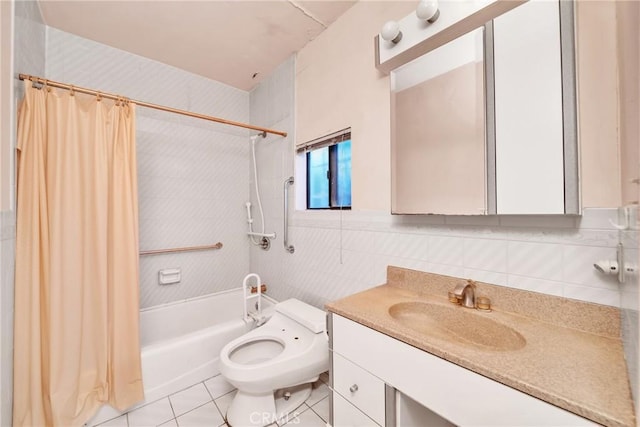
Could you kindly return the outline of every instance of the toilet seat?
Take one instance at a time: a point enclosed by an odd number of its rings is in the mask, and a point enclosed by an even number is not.
[[[321,346],[328,347],[326,335],[322,333],[316,334],[288,319],[278,319],[278,312],[268,323],[228,343],[220,353],[220,368],[224,376],[233,383],[260,383],[277,375],[281,375],[283,382],[289,373],[298,371],[319,363],[318,359],[324,359],[321,357],[314,357],[314,353],[324,356],[324,352],[317,352],[316,347]],[[271,340],[282,343],[284,347],[283,351],[271,358],[257,363],[246,364],[232,360],[232,354],[240,347],[257,343],[264,340]]]
[[[286,346],[284,341],[276,337],[262,337],[255,340],[250,340],[242,343],[229,350],[228,356],[230,361],[243,366],[252,365],[256,365],[267,362],[281,354],[284,350]]]

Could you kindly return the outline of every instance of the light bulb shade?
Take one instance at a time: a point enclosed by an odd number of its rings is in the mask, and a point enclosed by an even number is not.
[[[436,0],[421,0],[418,5],[416,9],[416,15],[419,19],[427,21],[431,23],[435,22],[439,18],[438,1]]]
[[[385,40],[393,43],[397,43],[402,39],[402,35],[399,24],[395,21],[387,21],[383,26],[381,33],[381,37]]]

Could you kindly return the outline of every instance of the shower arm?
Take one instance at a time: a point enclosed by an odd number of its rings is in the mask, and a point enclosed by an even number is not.
[[[283,238],[284,243],[284,247],[286,251],[290,253],[294,253],[295,249],[293,245],[289,245],[288,240],[288,190],[289,186],[294,184],[294,178],[295,177],[291,176],[284,181],[284,240]]]

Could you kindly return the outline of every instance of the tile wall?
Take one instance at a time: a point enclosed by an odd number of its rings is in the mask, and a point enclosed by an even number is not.
[[[602,259],[615,259],[618,231],[612,228],[607,219],[617,219],[617,210],[589,209],[582,218],[503,217],[487,218],[459,217],[395,217],[379,212],[295,212],[291,226],[292,243],[297,247],[294,254],[281,257],[281,264],[258,261],[256,268],[266,281],[271,281],[280,295],[296,296],[320,305],[326,302],[385,282],[386,266],[390,264],[425,271],[483,281],[495,284],[614,306],[620,306],[620,288],[614,277],[602,275],[593,269],[593,262]]]
[[[13,313],[15,254],[15,174],[12,173],[11,192],[11,209],[0,212],[0,425],[11,425],[12,410],[13,348]],[[42,75],[45,71],[45,27],[37,3],[33,1],[15,1],[14,6],[14,73],[28,73]],[[14,94],[16,106],[23,93],[22,82],[16,79],[14,83]],[[10,159],[10,167],[15,171],[15,156]],[[10,140],[11,152],[14,152],[15,140]]]
[[[250,92],[250,123],[288,132],[287,138],[270,136],[265,139],[259,139],[256,145],[256,152],[260,192],[265,215],[265,232],[276,232],[277,238],[273,240],[271,250],[265,251],[252,245],[250,250],[251,258],[251,271],[259,273],[264,282],[274,286],[274,296],[283,299],[288,295],[288,291],[282,284],[288,257],[283,248],[283,205],[284,181],[293,175],[294,169],[293,140],[294,142],[294,101],[295,55],[285,61],[267,78]],[[253,205],[254,229],[260,228],[254,185],[253,173],[251,177],[251,201]],[[292,214],[294,204],[292,200],[289,206]],[[291,187],[291,193],[295,192]]]
[[[13,284],[15,260],[15,211],[3,211],[0,215],[0,301],[0,419],[0,425],[5,426],[11,425],[13,386],[13,303]]]
[[[219,241],[225,246],[220,250],[147,256],[140,259],[141,308],[211,293],[240,286],[249,268],[249,254],[245,232],[244,203],[248,200],[249,168],[247,160],[249,151],[248,134],[245,130],[139,107],[137,111],[137,143],[140,220],[140,248],[144,250],[213,244]],[[125,95],[131,98],[243,122],[249,122],[249,93],[161,63],[48,27],[47,32],[47,78]],[[182,268],[182,280],[179,284],[162,286],[158,284],[158,270],[176,267]]]
[[[625,273],[625,283],[621,288],[622,329],[623,339],[631,388],[633,393],[635,406],[637,415],[640,408],[640,401],[639,397],[640,389],[640,379],[639,360],[640,356],[639,343],[639,318],[638,314],[640,307],[640,288],[638,266],[639,261],[638,240],[639,236],[637,230],[620,231],[621,241],[625,248],[624,252],[625,268],[632,268],[634,271]],[[633,216],[637,219],[637,207],[631,208],[636,212]]]

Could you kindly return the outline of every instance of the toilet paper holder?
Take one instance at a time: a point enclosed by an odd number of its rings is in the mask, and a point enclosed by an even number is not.
[[[618,282],[624,285],[626,273],[632,273],[636,271],[633,265],[625,265],[624,256],[624,247],[622,243],[618,243],[616,251],[616,260],[601,260],[593,264],[594,268],[601,273],[607,275],[613,275],[617,276]]]

